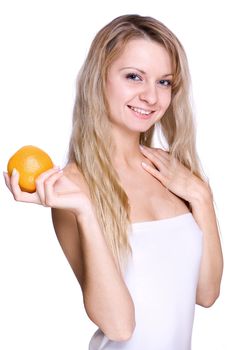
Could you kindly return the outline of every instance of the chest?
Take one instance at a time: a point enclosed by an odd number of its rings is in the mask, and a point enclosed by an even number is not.
[[[120,174],[121,183],[128,197],[130,206],[130,216],[131,222],[157,220],[178,215],[189,211],[184,201],[172,193],[150,174],[143,171],[137,172],[130,172]]]

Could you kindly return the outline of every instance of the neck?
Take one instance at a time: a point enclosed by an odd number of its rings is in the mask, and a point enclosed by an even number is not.
[[[118,132],[115,129],[113,135],[113,139],[112,160],[113,164],[117,169],[138,167],[141,163],[144,157],[141,152],[139,146],[139,141],[140,133],[123,133],[122,131]]]

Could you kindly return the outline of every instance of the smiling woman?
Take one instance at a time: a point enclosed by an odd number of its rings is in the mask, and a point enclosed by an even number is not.
[[[84,306],[88,316],[99,327],[90,342],[89,350],[137,350],[148,349],[171,350],[190,350],[195,303],[205,307],[212,306],[219,294],[223,265],[222,254],[214,208],[211,188],[202,173],[195,146],[195,133],[192,110],[189,102],[190,84],[188,64],[183,47],[175,35],[163,24],[154,18],[135,15],[124,15],[115,19],[99,31],[94,39],[78,77],[68,164],[62,171],[55,167],[37,177],[36,192],[31,196],[20,190],[17,171],[11,177],[5,173],[6,184],[17,201],[29,201],[51,207],[54,226],[58,239],[82,289]],[[166,150],[153,148],[153,137],[155,128],[160,128],[169,146]]]
[[[127,44],[122,53],[112,64],[108,72],[106,86],[106,97],[109,102],[110,118],[111,122],[125,129],[135,130],[137,132],[144,132],[150,128],[155,123],[159,121],[167,109],[171,101],[171,80],[163,80],[167,76],[172,76],[172,73],[168,74],[172,69],[171,59],[166,49],[160,44],[148,39],[134,39]],[[119,131],[123,134],[124,130]],[[147,123],[141,122],[147,120]],[[135,122],[139,120],[138,124]]]

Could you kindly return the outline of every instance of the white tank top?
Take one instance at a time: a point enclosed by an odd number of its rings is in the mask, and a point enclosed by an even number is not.
[[[99,328],[89,342],[89,350],[190,350],[195,306],[196,293],[202,249],[202,232],[190,212],[175,217],[159,220],[134,223],[131,226],[132,230],[129,237],[133,255],[128,264],[124,277],[135,306],[136,327],[131,338],[126,341],[110,341]]]

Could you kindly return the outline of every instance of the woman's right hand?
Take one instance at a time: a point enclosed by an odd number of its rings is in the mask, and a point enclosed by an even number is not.
[[[71,172],[63,171],[56,167],[43,173],[36,179],[36,192],[32,193],[25,192],[20,189],[19,182],[19,173],[15,170],[10,177],[6,172],[4,175],[6,185],[11,192],[16,201],[39,204],[47,207],[65,209],[69,209],[78,215],[85,214],[91,207],[91,202],[89,192],[87,185],[83,186],[84,181],[78,181],[77,170],[75,175],[73,170],[71,176],[67,175]]]

